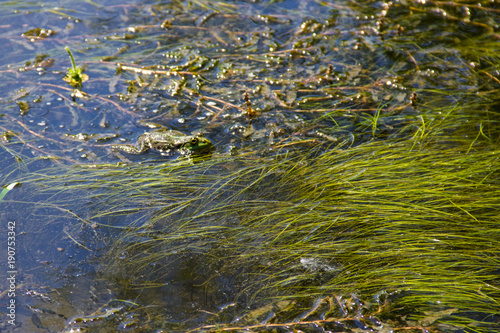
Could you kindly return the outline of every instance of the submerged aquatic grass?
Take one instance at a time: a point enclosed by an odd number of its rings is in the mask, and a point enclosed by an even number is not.
[[[312,321],[317,327],[332,328],[333,322],[351,319],[346,328],[361,324],[376,330],[382,327],[455,331],[463,328],[487,332],[497,324],[500,293],[498,273],[500,238],[498,215],[500,192],[498,147],[485,140],[472,146],[474,138],[451,140],[443,129],[456,119],[450,115],[434,127],[429,123],[422,132],[430,134],[399,141],[374,141],[346,149],[318,147],[304,154],[286,153],[270,157],[243,155],[236,157],[219,157],[195,165],[186,160],[166,164],[101,168],[75,167],[62,178],[44,179],[43,184],[66,182],[65,186],[49,187],[65,192],[95,192],[86,208],[88,222],[121,229],[102,265],[105,276],[115,280],[126,295],[136,295],[134,302],[141,302],[141,293],[148,289],[159,290],[167,283],[178,280],[180,272],[189,272],[186,278],[196,291],[194,297],[211,300],[200,308],[213,313],[207,320],[220,326],[206,325],[199,330],[242,329],[256,325],[255,330],[289,326],[300,328],[301,322]],[[264,314],[269,315],[274,311],[273,321],[262,321]],[[219,307],[227,303],[235,304],[230,311]],[[170,324],[156,322],[149,324],[159,328]],[[286,300],[287,310],[275,307]],[[127,222],[115,217],[128,216]],[[319,307],[323,315],[312,310]],[[187,327],[193,327],[194,322],[188,321]]]
[[[138,331],[166,330],[231,331],[295,330],[312,331],[491,331],[498,326],[500,234],[498,224],[499,189],[498,50],[494,4],[399,2],[283,2],[293,6],[285,10],[277,1],[232,4],[204,1],[154,3],[148,7],[118,6],[129,23],[103,34],[99,18],[98,43],[85,48],[86,58],[105,61],[93,64],[89,91],[99,92],[80,106],[67,104],[59,114],[83,138],[88,130],[107,133],[99,139],[68,143],[61,132],[52,132],[52,145],[37,145],[28,135],[49,140],[52,126],[38,134],[9,113],[1,129],[19,139],[2,145],[12,159],[23,156],[19,168],[32,169],[30,156],[56,150],[69,163],[112,160],[102,142],[121,133],[107,134],[109,121],[123,133],[134,127],[138,116],[207,132],[218,140],[221,154],[201,163],[182,160],[159,164],[132,164],[56,167],[21,178],[20,194],[10,190],[1,203],[27,205],[32,216],[44,216],[42,224],[27,223],[26,230],[60,227],[75,246],[95,255],[100,275],[123,305],[138,304],[117,319],[125,328],[132,321]],[[35,92],[49,102],[69,93],[64,86],[55,91],[49,74]],[[16,84],[25,84],[17,78],[41,65],[44,56],[8,71]],[[26,95],[10,87],[13,103]],[[9,184],[17,171],[3,173]],[[35,196],[25,189],[37,183]],[[63,214],[71,223],[60,222]],[[21,145],[30,149],[11,150]],[[60,41],[52,47],[60,51]]]

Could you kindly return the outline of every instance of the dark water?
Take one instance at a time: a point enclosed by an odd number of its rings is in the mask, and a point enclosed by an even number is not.
[[[500,7],[495,2],[484,2],[485,10],[475,3],[439,3],[420,1],[286,1],[205,1],[21,1],[0,3],[0,133],[0,176],[3,185],[37,172],[57,179],[64,171],[51,174],[50,169],[81,164],[126,162],[150,165],[178,159],[179,155],[163,156],[154,152],[136,157],[112,152],[110,144],[133,143],[147,129],[142,122],[147,120],[186,133],[203,132],[216,146],[215,159],[256,151],[260,157],[283,151],[311,153],[311,147],[341,145],[343,149],[372,141],[424,136],[417,128],[444,120],[447,110],[461,106],[459,122],[444,130],[443,146],[455,147],[457,141],[478,138],[477,145],[498,144],[499,35]],[[173,270],[160,278],[165,284],[139,290],[127,287],[129,272],[118,272],[112,277],[103,273],[103,259],[113,245],[116,229],[145,224],[156,210],[122,203],[124,214],[99,214],[115,204],[110,193],[97,187],[69,193],[62,190],[42,191],[44,181],[16,186],[0,204],[1,231],[6,236],[9,221],[16,221],[16,297],[15,326],[6,322],[9,297],[2,281],[0,330],[11,332],[55,332],[82,326],[91,331],[134,331],[142,321],[155,324],[140,326],[143,331],[161,326],[157,322],[168,321],[168,329],[181,331],[206,324],[213,313],[221,311],[221,318],[232,311],[234,293],[242,289],[237,278],[222,276],[207,289],[202,283],[212,276],[204,270],[203,257],[192,254],[170,264]],[[89,79],[81,89],[87,97],[72,97],[73,88],[62,80],[71,64],[64,47],[68,46]],[[165,308],[157,318],[148,318],[142,307]],[[245,92],[249,99],[254,115],[249,115]],[[4,250],[0,256],[3,266],[7,261]],[[101,175],[91,179],[98,185]],[[239,164],[228,166],[238,171]],[[477,135],[484,126],[484,136]]]

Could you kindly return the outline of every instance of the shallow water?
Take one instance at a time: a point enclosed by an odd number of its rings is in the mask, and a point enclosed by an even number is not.
[[[307,274],[316,301],[332,297],[330,284],[338,275],[349,275],[347,254],[339,251],[337,260],[305,246],[278,265],[281,248],[266,248],[255,234],[267,229],[273,237],[288,236],[286,223],[259,216],[259,212],[291,212],[307,221],[307,210],[331,214],[341,210],[343,200],[367,191],[378,191],[389,183],[361,183],[358,191],[329,192],[338,185],[333,171],[323,167],[322,153],[337,149],[349,160],[357,161],[345,178],[353,183],[383,158],[403,171],[388,175],[394,180],[424,182],[427,166],[408,173],[411,163],[399,166],[398,162],[416,152],[428,150],[435,166],[452,169],[461,161],[446,153],[439,162],[439,149],[452,150],[469,164],[468,153],[493,162],[491,166],[480,165],[478,174],[462,175],[478,188],[470,194],[485,206],[470,213],[465,201],[458,208],[443,199],[443,212],[472,218],[461,222],[468,231],[477,217],[491,227],[491,207],[498,203],[498,158],[491,157],[498,149],[500,128],[498,120],[499,58],[498,30],[500,7],[494,2],[449,3],[416,1],[289,1],[242,2],[178,1],[81,1],[8,2],[0,3],[0,43],[8,52],[0,53],[0,176],[3,184],[21,181],[0,203],[1,230],[7,230],[7,221],[16,221],[16,326],[3,321],[8,310],[2,306],[1,329],[14,332],[60,331],[73,328],[116,331],[178,330],[223,323],[264,322],[254,311],[268,302],[266,297],[299,295]],[[165,156],[152,152],[137,157],[111,151],[110,144],[133,143],[146,130],[145,120],[187,133],[202,132],[217,145],[211,160],[192,165],[177,154]],[[381,202],[367,207],[369,195],[350,201],[353,210],[377,211],[365,219],[369,226],[390,211],[404,212],[404,206],[385,206],[385,191],[381,191]],[[72,97],[73,88],[61,79],[71,65],[67,45],[90,79],[81,86],[86,97]],[[285,156],[305,158],[297,165],[296,184],[286,177],[287,166],[272,167]],[[254,282],[260,279],[275,286],[297,274],[302,280],[275,292]],[[479,306],[475,317],[489,330],[499,319]],[[149,248],[136,245],[177,229],[173,239]],[[341,198],[327,209],[315,191],[324,184],[324,191]],[[392,161],[382,145],[401,141],[407,144]],[[493,303],[499,300],[486,284],[498,289],[498,281],[478,276]],[[245,268],[227,258],[246,258],[251,250],[262,251],[262,261],[242,259]],[[72,165],[113,163],[111,168],[72,169]],[[339,295],[347,293],[355,304],[359,299],[351,285],[338,290]],[[450,173],[450,184],[440,183],[443,193],[459,187]],[[491,250],[499,241],[497,229],[479,231],[492,234]],[[453,308],[446,304],[434,316],[445,318]],[[357,319],[338,330],[370,325]],[[312,225],[305,242],[321,239]],[[426,326],[410,318],[398,326]],[[164,176],[163,163],[180,163]],[[153,260],[132,261],[155,252],[161,254]],[[293,320],[276,310],[278,323]],[[324,178],[310,170],[315,167],[334,178]],[[340,230],[355,239],[348,231],[358,226],[347,224]],[[482,199],[482,190],[490,191],[492,203]],[[441,223],[447,220],[445,213],[431,216]],[[306,321],[324,317],[312,314],[300,317]],[[226,204],[230,216],[217,211]],[[378,290],[366,293],[378,295],[386,288],[380,285]],[[152,224],[156,230],[135,232]],[[2,305],[12,299],[2,292]],[[429,208],[437,200],[429,192]],[[283,233],[273,230],[273,225],[283,226]],[[410,195],[405,205],[411,206],[415,199]],[[356,309],[344,312],[344,317],[352,316]],[[304,197],[293,197],[298,187]],[[245,244],[246,250],[235,249],[236,244]],[[260,221],[254,230],[250,227],[253,220]],[[498,251],[485,256],[498,259]],[[255,166],[246,179],[244,171]],[[212,249],[227,246],[227,252]],[[480,174],[488,187],[483,190]],[[448,326],[431,327],[447,331]],[[370,328],[383,330],[377,323]]]

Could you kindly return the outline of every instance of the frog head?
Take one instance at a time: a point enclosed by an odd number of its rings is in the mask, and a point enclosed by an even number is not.
[[[182,145],[182,149],[184,149],[194,153],[197,152],[201,152],[211,150],[214,146],[209,139],[205,138],[203,134],[199,133],[194,136],[189,137],[189,139]]]

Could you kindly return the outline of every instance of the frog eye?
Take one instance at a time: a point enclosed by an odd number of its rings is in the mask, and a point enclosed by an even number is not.
[[[192,144],[190,145],[194,145],[198,144],[198,138],[194,137],[196,138],[192,138],[190,142]]]

